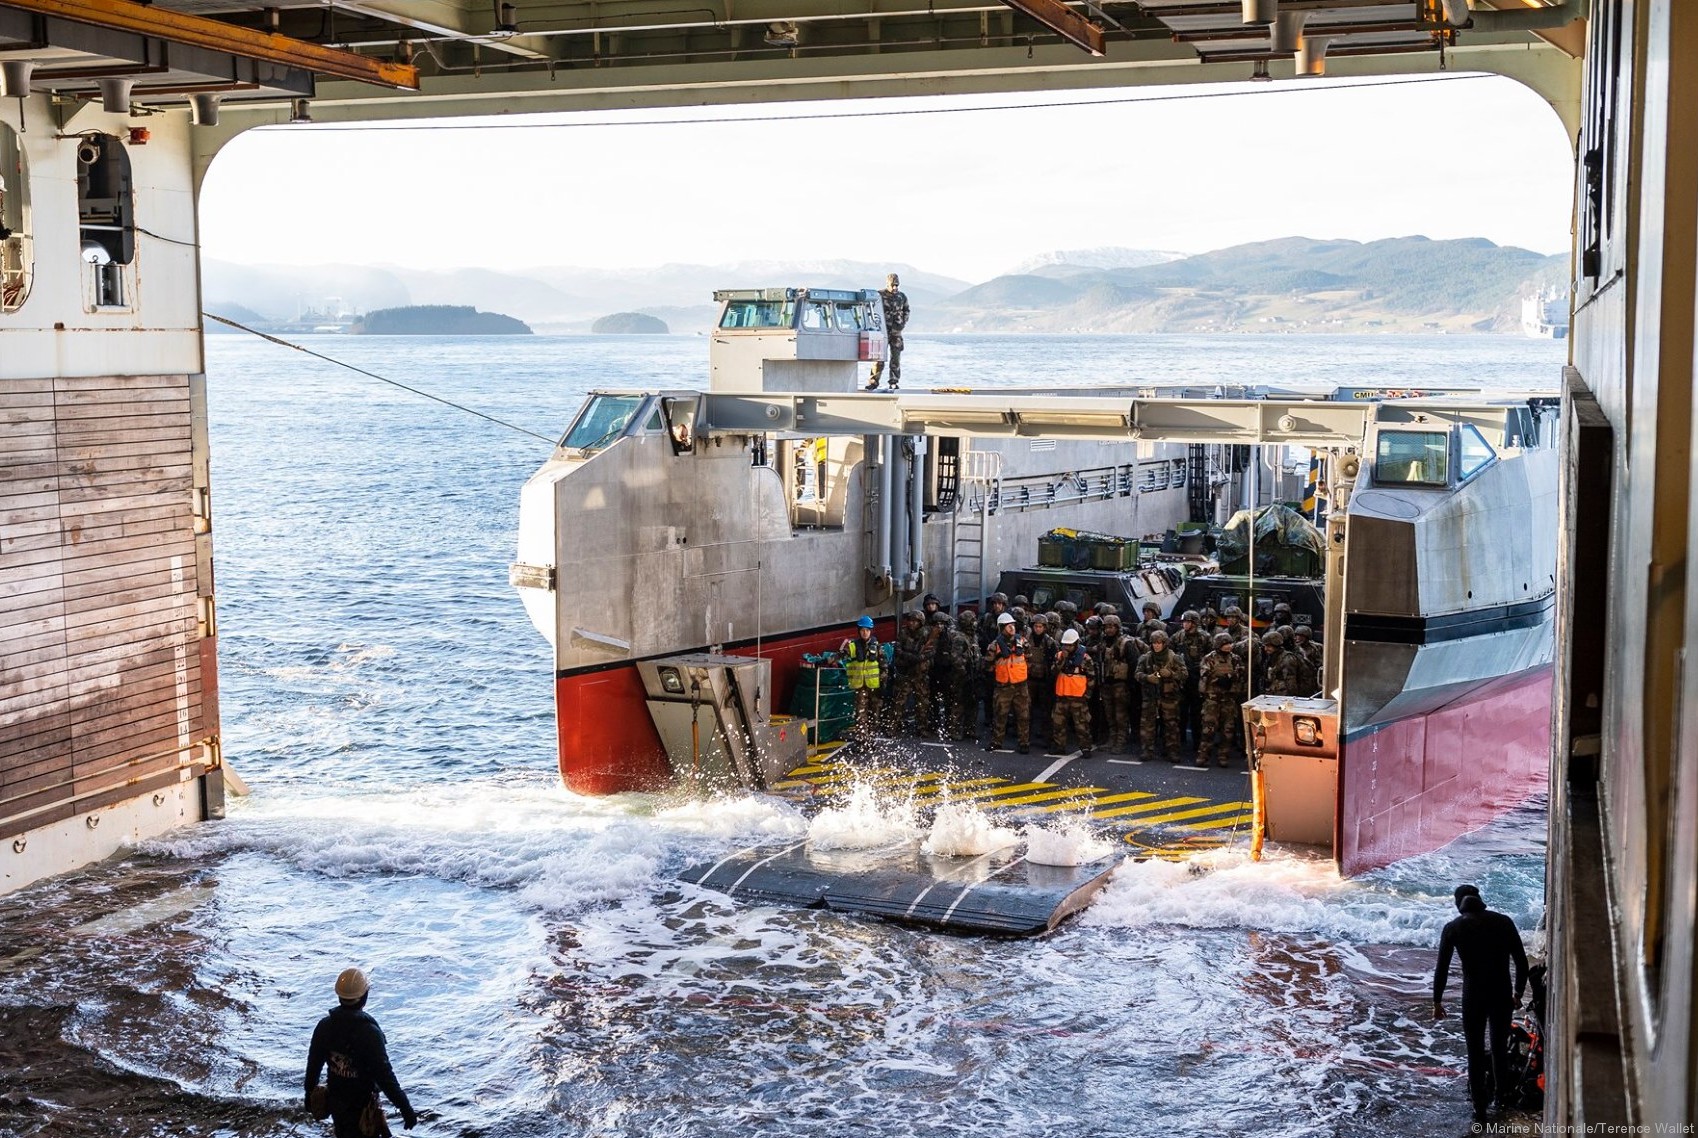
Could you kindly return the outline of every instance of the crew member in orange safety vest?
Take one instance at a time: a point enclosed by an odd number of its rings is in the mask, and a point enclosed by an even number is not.
[[[1027,644],[1019,634],[1012,614],[1005,612],[997,616],[998,635],[987,646],[985,656],[993,675],[991,738],[985,749],[991,751],[1003,749],[1008,715],[1012,710],[1015,720],[1018,752],[1025,755],[1029,750],[1031,700],[1028,685]]]
[[[1069,753],[1071,749],[1066,744],[1068,725],[1072,724],[1082,756],[1089,757],[1094,749],[1088,700],[1092,659],[1082,642],[1077,628],[1067,628],[1061,635],[1061,650],[1056,654],[1054,668],[1055,699],[1051,722],[1051,754],[1060,755]]]

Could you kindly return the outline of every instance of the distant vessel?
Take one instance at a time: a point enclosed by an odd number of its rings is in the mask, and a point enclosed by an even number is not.
[[[1569,300],[1567,292],[1544,288],[1522,299],[1522,325],[1524,333],[1530,338],[1566,339],[1568,333],[1569,315]]]

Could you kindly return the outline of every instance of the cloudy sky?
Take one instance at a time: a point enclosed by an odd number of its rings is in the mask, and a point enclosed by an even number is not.
[[[1560,122],[1536,95],[1505,78],[1444,77],[1367,86],[1305,82],[994,97],[881,100],[689,111],[511,117],[441,129],[418,123],[354,129],[329,124],[248,131],[214,162],[202,196],[204,250],[210,257],[252,263],[345,263],[516,269],[545,264],[629,268],[663,264],[835,258],[900,263],[979,282],[1041,251],[1113,246],[1193,252],[1286,235],[1364,240],[1412,234],[1443,238],[1479,236],[1548,253],[1568,249],[1572,159]]]

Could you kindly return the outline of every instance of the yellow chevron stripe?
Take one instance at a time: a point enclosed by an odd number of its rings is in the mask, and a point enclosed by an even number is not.
[[[1136,819],[1139,825],[1153,825],[1222,813],[1228,811],[1236,811],[1241,812],[1249,807],[1249,803],[1218,803],[1203,807]]]
[[[1200,797],[1180,797],[1140,803],[1134,805],[1107,810],[1093,810],[1091,816],[1096,819],[1104,819],[1145,813],[1149,811],[1210,801]]]
[[[1189,824],[1178,828],[1187,831],[1195,831],[1219,829],[1250,824],[1253,817],[1251,813],[1241,813],[1232,817]]]
[[[995,806],[1001,808],[1032,804],[1060,799],[1073,800],[1066,804],[1078,805],[1078,799],[1090,799],[1094,792],[1106,789],[1097,787],[1084,787],[1086,788],[1051,789],[1043,792],[997,802]],[[1061,805],[1049,809],[1061,809]]]
[[[1008,783],[1004,780],[997,779],[993,780],[981,779],[973,782],[1001,782],[1001,786],[992,786],[960,793],[960,788],[972,783],[959,783],[939,788],[932,788],[918,792],[915,799],[928,799],[948,795],[955,803],[996,797],[1001,795],[1014,794],[1037,789],[1051,784],[1029,783]]]

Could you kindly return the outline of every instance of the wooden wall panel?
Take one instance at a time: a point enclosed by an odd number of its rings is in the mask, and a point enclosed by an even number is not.
[[[211,595],[204,520],[196,537],[197,452],[204,452],[204,409],[192,406],[201,390],[181,375],[60,378],[0,383],[0,837],[19,833],[203,773],[217,746],[215,647],[201,636],[199,598]]]

